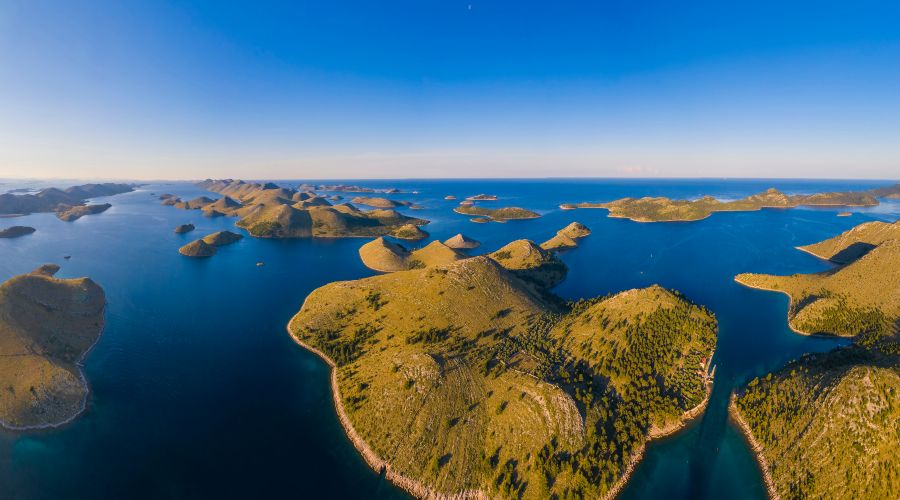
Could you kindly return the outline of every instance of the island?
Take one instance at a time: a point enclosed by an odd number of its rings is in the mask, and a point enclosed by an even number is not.
[[[191,242],[179,248],[178,252],[186,257],[199,258],[205,258],[210,257],[216,254],[216,247],[207,243],[202,238]]]
[[[0,238],[15,238],[34,233],[36,230],[35,228],[28,226],[11,226],[0,230]]]
[[[176,227],[174,231],[177,234],[183,234],[194,230],[195,228],[196,227],[192,224],[188,223],[189,224],[182,224]]]
[[[89,389],[81,365],[84,357],[100,337],[104,321],[105,295],[101,287],[88,278],[58,279],[53,277],[60,267],[55,265],[45,265],[30,273],[13,277],[0,285],[0,383],[4,389],[0,393],[0,423],[3,427],[17,431],[58,426],[71,421],[85,409]]]
[[[223,195],[232,201],[212,200],[203,207],[214,207],[214,212],[238,217],[237,226],[246,230],[251,236],[263,238],[342,237],[375,237],[393,234],[406,225],[420,226],[427,224],[427,220],[406,216],[393,209],[378,209],[363,211],[348,203],[334,205],[325,197],[310,191],[301,191],[280,187],[273,183],[251,183],[240,180],[208,180],[198,183],[200,187]]]
[[[764,377],[755,378],[734,393],[729,407],[730,415],[743,432],[757,456],[771,498],[887,498],[895,495],[900,469],[896,454],[900,441],[896,430],[900,415],[900,223],[867,222],[829,240],[801,248],[840,265],[834,270],[816,274],[784,277],[761,275],[738,275],[737,282],[786,293],[792,298],[788,321],[795,332],[837,335],[853,338],[853,344],[824,354],[807,355]]]
[[[380,197],[364,197],[358,196],[351,199],[350,203],[369,206],[379,208],[395,208],[403,206],[409,206],[413,204],[410,202],[393,200]]]
[[[419,227],[413,224],[406,224],[401,226],[392,232],[392,236],[399,239],[410,240],[422,240],[430,235]]]
[[[545,250],[559,251],[573,248],[577,246],[579,240],[591,234],[591,230],[579,222],[573,222],[557,232],[555,236],[540,245]]]
[[[465,205],[461,204],[454,209],[454,212],[467,215],[474,215],[484,219],[496,221],[503,221],[515,219],[531,219],[541,217],[538,213],[523,208],[515,207],[488,208],[471,205]]]
[[[101,213],[109,209],[112,205],[108,203],[103,204],[83,205],[79,205],[62,209],[56,212],[57,217],[61,220],[69,222],[77,220],[83,216],[97,214]]]
[[[85,205],[88,199],[124,193],[134,191],[134,185],[126,184],[105,183],[103,184],[88,184],[70,187],[64,190],[53,188],[43,189],[33,194],[17,194],[7,193],[0,196],[0,215],[25,215],[33,213],[40,213],[55,212],[59,214],[72,213],[78,213],[77,207]],[[82,209],[81,215],[102,212],[106,208],[98,208],[105,205],[93,205],[94,208]],[[76,220],[80,215],[73,218],[69,216],[59,216],[63,220]]]
[[[313,291],[287,326],[291,336],[302,346],[323,358],[332,368],[332,392],[338,418],[356,448],[371,467],[416,497],[501,498],[612,497],[619,491],[643,453],[646,441],[678,430],[686,420],[701,413],[709,394],[708,366],[716,341],[717,324],[713,314],[676,293],[656,286],[568,303],[548,291],[549,273],[528,274],[528,262],[539,267],[556,261],[552,254],[523,239],[492,254],[351,281],[335,282]]]
[[[493,201],[498,199],[498,197],[494,195],[482,194],[477,194],[479,195],[470,196],[465,199],[471,201]]]
[[[624,218],[639,222],[661,222],[696,221],[709,217],[713,212],[734,211],[755,211],[764,208],[778,208],[783,209],[801,206],[858,207],[879,205],[877,198],[869,192],[842,192],[820,193],[808,195],[788,195],[772,188],[764,192],[733,201],[721,201],[710,196],[705,196],[696,200],[675,200],[663,197],[624,198],[604,203],[593,203],[561,204],[560,209],[569,210],[582,208],[601,208],[609,211],[609,217]]]
[[[480,246],[480,242],[476,240],[470,238],[460,233],[444,241],[444,245],[445,245],[451,248],[467,250],[476,248]]]
[[[241,240],[244,236],[233,232],[225,230],[212,233],[202,238],[205,243],[214,247],[219,247],[229,245]]]

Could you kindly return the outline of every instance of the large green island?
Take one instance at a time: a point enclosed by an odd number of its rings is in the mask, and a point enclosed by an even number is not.
[[[711,313],[674,292],[655,286],[566,304],[548,289],[565,276],[565,266],[555,255],[524,239],[485,256],[467,257],[455,253],[451,261],[397,266],[404,271],[327,285],[312,292],[287,327],[293,339],[331,364],[335,408],[349,438],[371,467],[414,495],[516,498],[612,497],[622,487],[648,440],[675,431],[704,408],[710,385],[708,367],[716,341],[717,324]],[[388,250],[408,259],[406,252]]]
[[[743,274],[735,279],[748,286],[784,292],[790,296],[789,323],[796,332],[853,337],[853,345],[824,354],[808,355],[767,376],[755,379],[734,395],[729,412],[742,429],[758,457],[770,496],[792,498],[890,498],[900,491],[900,461],[896,452],[900,445],[897,423],[900,419],[900,343],[900,223],[869,222],[836,237],[801,249],[839,264],[836,269],[811,275],[778,276]]]
[[[639,222],[662,222],[695,221],[709,217],[713,212],[736,211],[754,211],[766,208],[776,208],[783,209],[805,206],[852,207],[878,205],[878,196],[887,196],[887,193],[900,192],[900,184],[890,188],[868,191],[857,191],[820,193],[805,195],[787,195],[773,188],[757,194],[733,201],[721,201],[711,196],[707,196],[694,200],[675,200],[663,197],[625,198],[603,203],[567,203],[560,205],[560,209],[569,210],[584,208],[599,208],[608,210],[610,217],[628,219]]]
[[[105,299],[103,289],[88,278],[72,279],[57,279],[53,277],[59,266],[46,265],[29,274],[13,277],[0,285],[0,423],[4,427],[17,430],[51,427],[66,423],[78,415],[85,407],[88,389],[80,364],[82,358],[98,339],[102,330]]]

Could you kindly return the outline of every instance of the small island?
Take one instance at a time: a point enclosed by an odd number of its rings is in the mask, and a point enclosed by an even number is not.
[[[478,206],[461,204],[454,209],[454,212],[466,215],[474,215],[489,221],[502,221],[518,219],[531,219],[541,217],[538,213],[522,208],[517,207],[487,208]]]
[[[28,226],[11,226],[0,230],[0,238],[15,238],[34,233],[36,230],[35,228]]]
[[[579,222],[573,222],[557,232],[555,236],[540,245],[545,250],[559,251],[573,248],[577,246],[579,240],[591,234],[591,230]]]
[[[465,199],[471,201],[493,201],[498,199],[498,197],[494,195],[482,194],[477,194],[479,195],[470,196]]]
[[[770,374],[753,380],[734,394],[729,407],[730,415],[746,437],[757,456],[770,497],[835,498],[887,498],[894,494],[898,473],[896,424],[900,418],[900,223],[867,222],[836,237],[801,249],[841,265],[834,270],[811,275],[777,276],[744,274],[736,277],[737,282],[790,295],[789,323],[794,332],[834,335],[853,338],[853,345],[822,354],[807,355]]]
[[[200,239],[191,242],[183,246],[179,249],[179,253],[188,257],[203,258],[210,257],[216,254],[218,248],[235,243],[243,238],[242,235],[228,231],[219,231],[210,234]]]
[[[61,220],[69,222],[77,220],[83,216],[88,215],[99,214],[109,209],[112,205],[108,203],[103,204],[85,205],[78,205],[57,211],[56,215]]]
[[[591,208],[599,208],[609,210],[609,217],[629,219],[638,222],[662,222],[695,221],[703,219],[716,212],[731,211],[755,211],[765,208],[794,208],[800,206],[825,206],[832,207],[875,206],[879,203],[875,196],[869,192],[837,192],[806,195],[787,195],[773,188],[764,192],[733,201],[724,202],[707,195],[696,200],[675,200],[663,197],[625,198],[605,203],[591,203],[563,204],[559,207],[564,210]]]
[[[413,224],[406,224],[393,231],[392,236],[399,239],[410,240],[422,240],[430,235],[426,232],[419,227]]]
[[[410,206],[411,202],[393,200],[381,197],[364,197],[358,196],[353,198],[350,202],[354,204],[363,205],[379,208],[395,208],[403,206]]]
[[[59,426],[72,420],[84,410],[89,391],[81,366],[83,358],[99,338],[103,327],[105,296],[101,287],[88,278],[70,279],[57,279],[53,277],[60,267],[46,264],[31,273],[13,277],[0,285],[0,383],[4,387],[0,394],[0,424],[6,428],[19,431]]]
[[[189,224],[182,224],[176,227],[174,231],[177,234],[182,234],[195,230],[195,226],[193,224],[187,223]]]
[[[338,419],[368,465],[417,497],[483,497],[487,498],[612,497],[621,488],[649,440],[672,432],[703,410],[709,389],[708,365],[716,342],[716,320],[709,312],[675,293],[656,286],[567,304],[546,289],[552,273],[530,273],[550,262],[565,266],[535,244],[521,240],[491,254],[357,280],[329,284],[312,292],[287,327],[294,340],[332,365],[332,388]]]

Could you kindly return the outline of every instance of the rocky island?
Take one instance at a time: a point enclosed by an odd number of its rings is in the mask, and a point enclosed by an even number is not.
[[[182,224],[176,227],[174,231],[177,234],[183,234],[194,230],[195,228],[196,227],[192,224],[188,223],[189,224]]]
[[[110,204],[102,204],[85,206],[87,200],[91,198],[114,195],[134,191],[134,186],[129,184],[103,183],[105,184],[87,184],[68,188],[64,190],[53,188],[43,189],[33,194],[14,194],[8,193],[0,195],[0,215],[26,215],[32,213],[38,213],[55,212],[61,220],[72,221],[84,215],[99,213],[109,208]]]
[[[792,298],[788,321],[796,332],[837,335],[854,338],[853,345],[823,354],[807,355],[775,372],[753,380],[733,395],[729,411],[757,454],[771,498],[888,498],[897,491],[900,469],[896,454],[900,441],[896,430],[900,415],[900,263],[900,223],[867,222],[831,239],[802,248],[806,251],[841,265],[834,270],[816,274],[785,277],[761,275],[738,275],[737,282],[786,293]]]
[[[83,357],[98,340],[102,330],[105,298],[102,288],[88,278],[70,279],[57,279],[53,277],[60,267],[47,264],[29,274],[15,276],[0,285],[0,383],[4,389],[0,393],[0,423],[4,427],[17,430],[51,427],[66,423],[83,411],[89,390],[80,366]]]
[[[410,240],[420,240],[429,236],[429,234],[414,224],[406,224],[393,231],[392,236],[399,239]]]
[[[559,207],[565,210],[583,208],[600,208],[608,210],[610,217],[625,218],[639,222],[659,222],[696,221],[709,217],[713,212],[734,211],[755,211],[764,208],[794,208],[800,206],[830,206],[834,207],[873,206],[878,204],[876,197],[869,192],[837,192],[806,195],[787,195],[773,188],[764,192],[733,201],[721,201],[708,195],[696,200],[675,200],[663,197],[625,198],[605,203],[589,203],[563,204]]]
[[[0,230],[0,238],[15,238],[34,233],[36,231],[35,228],[28,226],[11,226]]]
[[[415,496],[493,498],[610,497],[618,491],[642,453],[646,441],[681,427],[683,419],[701,412],[709,391],[707,368],[716,340],[716,322],[712,314],[677,294],[656,286],[567,304],[546,289],[555,281],[554,273],[528,273],[550,263],[565,266],[539,247],[523,239],[491,254],[358,280],[329,284],[312,292],[287,328],[296,341],[331,364],[334,402],[340,420],[350,438],[370,466]]]
[[[280,187],[273,183],[248,183],[243,180],[207,180],[197,184],[207,190],[221,194],[232,201],[215,205],[222,200],[212,201],[204,207],[216,206],[215,211],[223,214],[239,217],[236,225],[247,230],[252,236],[266,238],[335,237],[374,237],[392,234],[407,225],[419,226],[429,223],[425,220],[406,216],[392,209],[360,210],[351,204],[332,205],[326,198],[310,191],[300,191]]]

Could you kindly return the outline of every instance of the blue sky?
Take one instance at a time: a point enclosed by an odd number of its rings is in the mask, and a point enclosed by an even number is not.
[[[232,2],[6,0],[0,3],[0,177],[185,178],[221,177],[288,178],[642,176],[899,178],[900,169],[900,5],[896,2],[633,2],[482,2],[477,0]]]

